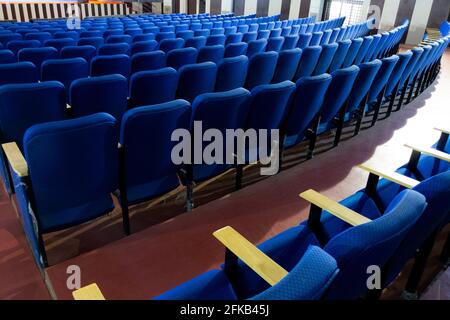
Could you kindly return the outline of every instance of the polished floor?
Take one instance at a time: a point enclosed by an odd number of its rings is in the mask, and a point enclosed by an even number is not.
[[[437,125],[448,126],[450,93],[450,51],[442,58],[442,71],[435,83],[413,102],[387,119],[379,121],[375,127],[363,130],[359,136],[349,139],[352,126],[345,130],[344,140],[338,148],[330,148],[332,137],[328,135],[321,137],[318,144],[318,153],[313,160],[305,161],[305,146],[288,151],[284,169],[280,174],[268,178],[259,176],[258,167],[250,167],[245,171],[244,180],[245,188],[234,193],[234,172],[230,171],[218,178],[196,186],[194,197],[197,206],[192,213],[183,213],[184,191],[179,190],[165,197],[136,206],[131,208],[132,236],[124,237],[121,231],[120,209],[115,210],[112,214],[81,226],[46,236],[46,243],[50,264],[45,275],[52,297],[62,299],[70,299],[71,295],[66,286],[68,265],[78,265],[81,269],[81,281],[83,286],[96,281],[107,299],[148,299],[220,264],[223,260],[224,248],[211,235],[215,230],[228,225],[232,226],[254,243],[259,243],[307,218],[308,204],[297,196],[301,192],[311,187],[338,201],[365,186],[367,174],[354,166],[368,160],[383,164],[389,169],[394,169],[408,161],[410,152],[403,144],[412,141],[420,144],[431,145],[438,139],[439,133],[432,129]],[[4,192],[0,199],[0,299],[43,299],[51,297],[32,260],[13,208]],[[442,268],[434,254],[431,258],[421,289],[425,289]],[[382,296],[386,299],[396,299],[400,297],[401,288],[408,271],[406,267],[403,274]],[[443,234],[435,247],[435,254],[442,244]]]

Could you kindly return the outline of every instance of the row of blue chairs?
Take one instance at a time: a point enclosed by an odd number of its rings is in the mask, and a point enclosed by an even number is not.
[[[309,218],[298,226],[293,227],[254,247],[229,226],[215,232],[214,236],[227,247],[225,262],[220,269],[209,271],[155,298],[159,300],[235,300],[239,299],[262,300],[334,300],[366,298],[370,299],[379,298],[383,289],[393,282],[410,259],[416,258],[405,289],[404,298],[417,298],[417,287],[437,233],[444,226],[450,222],[450,162],[450,144],[448,129],[442,132],[441,138],[435,147],[422,153],[419,149],[413,149],[410,162],[394,173],[365,164],[361,165],[369,174],[366,187],[338,203],[329,204],[335,202],[310,189],[300,196],[311,203]],[[381,281],[378,288],[368,288],[368,273],[374,265],[378,268]],[[249,255],[258,256],[259,264],[252,263]],[[268,256],[275,262],[270,263]],[[346,213],[350,208],[351,214]]]

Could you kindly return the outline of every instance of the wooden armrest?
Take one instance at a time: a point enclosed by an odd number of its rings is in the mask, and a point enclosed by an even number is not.
[[[372,164],[365,163],[358,165],[358,167],[375,175],[386,179],[409,189],[413,188],[420,183],[420,182],[412,178],[408,177],[396,172],[387,170],[375,166]]]
[[[250,242],[244,237],[231,227],[227,226],[214,232],[213,234],[220,242],[240,259],[249,267],[271,285],[273,286],[286,276],[288,272]]]
[[[443,133],[448,134],[450,135],[450,129],[446,129],[443,127],[438,127],[440,126],[434,128],[434,129]]]
[[[450,154],[434,149],[430,147],[423,147],[410,144],[405,144],[405,146],[410,148],[414,150],[415,151],[431,156],[444,161],[450,162]]]
[[[87,286],[81,288],[72,292],[72,294],[75,300],[105,300],[104,296],[99,288],[96,283],[94,283]]]
[[[300,197],[321,208],[329,212],[333,215],[346,222],[353,226],[355,226],[370,222],[371,220],[348,208],[342,205],[315,191],[310,189],[300,194]]]
[[[27,163],[20,150],[15,142],[12,142],[8,143],[2,144],[2,147],[4,151],[10,165],[14,172],[20,177],[24,177],[28,176],[28,167]]]

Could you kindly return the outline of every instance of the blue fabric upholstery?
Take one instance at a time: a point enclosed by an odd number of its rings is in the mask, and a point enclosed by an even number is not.
[[[322,46],[322,50],[321,54],[314,71],[312,75],[317,75],[322,74],[327,72],[336,53],[339,47],[337,43],[333,43],[331,44],[326,44]]]
[[[124,43],[131,44],[132,42],[132,36],[130,35],[112,35],[107,38],[106,39],[106,43],[110,44],[113,43]]]
[[[6,47],[6,49],[11,50],[16,56],[20,49],[27,48],[37,48],[41,46],[41,45],[40,41],[36,40],[12,40],[14,41],[9,41]]]
[[[26,62],[11,63],[5,64],[0,64],[0,85],[18,83],[30,83],[38,81],[38,72],[34,64],[26,61]]]
[[[284,36],[284,41],[283,45],[281,49],[282,51],[287,50],[291,50],[297,47],[298,42],[299,40],[299,36],[297,35],[290,35],[285,37]]]
[[[180,68],[179,73],[179,81],[177,94],[178,98],[188,100],[186,101],[192,102],[199,95],[204,93],[213,92],[215,87],[216,80],[217,68],[216,64],[209,62],[206,62],[197,64],[187,65]]]
[[[226,41],[226,36],[222,34],[217,34],[215,35],[211,35],[207,37],[207,41],[206,46],[209,46],[220,45],[224,46]]]
[[[89,45],[85,45],[83,46],[69,46],[62,48],[61,52],[60,54],[61,58],[75,58],[79,57],[85,59],[89,65],[93,57],[97,54],[97,49],[93,46]]]
[[[398,55],[399,59],[394,68],[388,80],[386,89],[385,93],[385,97],[391,95],[394,90],[395,86],[399,83],[401,77],[413,55],[414,54],[410,51],[406,51],[408,52],[400,53]]]
[[[191,64],[195,64],[198,58],[198,52],[195,48],[187,47],[189,48],[175,49],[171,51],[167,54],[167,61],[166,63],[168,67],[171,67],[177,70],[179,70],[182,66]]]
[[[305,132],[310,126],[310,124],[314,118],[319,112],[324,100],[325,95],[332,80],[332,77],[328,74],[322,74],[322,75],[311,77],[304,77],[298,80],[296,84],[296,89],[292,103],[289,109],[289,116],[287,117],[286,132],[286,138],[284,142],[284,147],[288,148],[295,145],[304,139]]]
[[[309,46],[316,46],[320,45],[320,42],[322,38],[323,34],[323,32],[317,31],[319,32],[314,32],[312,33],[312,37],[310,41]]]
[[[248,46],[246,54],[250,60],[255,54],[261,53],[265,51],[267,44],[267,40],[265,39],[258,39],[260,40],[255,40],[248,42]]]
[[[393,70],[399,59],[399,57],[395,55],[390,57],[382,59],[382,64],[373,83],[370,90],[369,97],[369,102],[375,101],[386,85],[391,75]]]
[[[374,39],[373,36],[365,36],[362,43],[355,58],[353,63],[357,65],[358,65],[363,62],[364,59]]]
[[[224,56],[225,58],[238,56],[242,55],[246,55],[247,50],[248,48],[248,44],[243,42],[238,42],[240,43],[233,43],[226,46]]]
[[[120,74],[127,78],[130,72],[130,60],[129,56],[122,54],[116,54],[118,55],[113,55],[97,56],[92,59],[91,66],[91,76],[98,76],[110,74]]]
[[[304,34],[300,34],[299,36],[299,40],[297,45],[300,49],[304,49],[309,46],[310,43],[312,38],[312,34],[310,33],[306,33]]]
[[[242,42],[243,36],[243,34],[241,33],[231,33],[233,34],[229,34],[226,36],[226,40],[225,45],[227,45],[233,43],[237,43]]]
[[[18,54],[18,58],[19,62],[26,61],[32,62],[36,67],[40,71],[42,62],[48,59],[54,59],[58,58],[58,52],[55,48],[51,47],[45,47],[41,48],[25,48],[20,50]]]
[[[278,52],[282,50],[285,39],[284,37],[274,37],[267,40],[266,52],[267,51],[273,51]]]
[[[146,52],[150,52],[154,51],[158,47],[158,43],[154,40],[148,40],[144,41],[141,41],[133,42],[132,47],[131,45],[130,52],[131,56],[137,53]]]
[[[218,130],[225,136],[227,129],[236,129],[243,128],[248,110],[248,101],[250,97],[250,92],[242,88],[239,88],[225,92],[209,93],[198,96],[194,101],[192,105],[192,112],[191,131],[193,132],[194,121],[201,121],[203,133],[210,129],[214,129]],[[209,178],[227,170],[231,166],[228,164],[219,164],[221,163],[207,164],[193,164],[193,181],[201,181]],[[227,146],[224,142],[222,153],[223,157],[220,161],[234,157],[227,154]]]
[[[363,43],[363,39],[361,38],[356,38],[351,41],[351,45],[346,55],[342,65],[340,67],[345,68],[351,66],[355,60],[356,57]]]
[[[338,48],[329,67],[329,72],[333,72],[341,68],[343,64],[349,50],[351,46],[352,42],[351,40],[344,40],[340,42],[339,41]]]
[[[131,74],[134,74],[135,72],[142,71],[164,68],[166,64],[167,57],[165,53],[161,51],[152,51],[154,52],[137,53],[131,57]]]
[[[278,57],[278,53],[274,52],[265,52],[256,54],[250,59],[246,82],[245,86],[247,89],[251,89],[259,85],[266,84],[270,83],[274,75],[277,63]]]
[[[123,114],[127,108],[128,82],[122,75],[115,74],[109,75],[78,79],[73,82],[70,89],[70,100],[71,110],[74,117],[79,117],[100,112],[105,112],[110,114],[120,122]]]
[[[277,64],[274,76],[271,83],[276,83],[288,80],[292,81],[294,77],[298,67],[302,54],[302,50],[298,48],[293,48],[295,49],[285,50],[280,52],[278,57]]]
[[[47,40],[52,39],[52,34],[48,32],[35,32],[33,33],[29,33],[24,36],[24,39],[27,40],[37,40],[41,42],[41,44],[45,42]]]
[[[170,140],[172,133],[177,129],[189,130],[190,126],[191,110],[190,104],[183,100],[176,100],[166,103],[140,107],[127,111],[123,117],[121,129],[120,142],[124,150],[124,159],[127,189],[127,197],[130,204],[141,202],[175,189],[179,184],[177,173],[180,167],[171,161],[171,151],[178,142]]]
[[[82,58],[70,58],[66,59],[53,59],[47,60],[42,63],[41,74],[41,79],[44,81],[55,80],[61,82],[65,86],[67,94],[69,93],[70,87],[73,81],[80,78],[84,78],[89,76],[89,66],[87,62]]]
[[[299,65],[295,76],[294,79],[299,79],[299,78],[312,75],[315,68],[316,68],[317,62],[318,62],[322,51],[322,47],[320,46],[311,46],[304,49],[303,50],[302,57],[301,57]]]
[[[185,47],[192,47],[197,49],[198,50],[206,45],[206,41],[207,41],[206,37],[201,36],[197,36],[192,38],[186,39],[185,43]]]
[[[218,65],[216,84],[215,91],[226,91],[242,87],[244,86],[247,74],[248,66],[249,61],[247,57],[243,55],[234,57],[226,58]]]
[[[175,99],[178,82],[178,75],[175,69],[168,67],[163,69],[145,71],[141,71],[133,74],[130,80],[130,107],[136,107],[157,104],[171,101]]]
[[[22,40],[22,35],[18,33],[11,33],[7,34],[0,34],[0,43],[5,47],[7,46],[8,42],[16,40]]]
[[[129,55],[130,53],[130,46],[126,43],[109,43],[103,45],[98,48],[98,55],[105,55],[124,54]]]
[[[14,53],[10,50],[0,50],[0,64],[11,63],[13,63],[17,61]]]
[[[106,42],[105,41],[103,38],[104,37],[91,37],[87,38],[82,38],[79,40],[78,41],[78,46],[82,46],[89,45],[94,47],[97,49],[102,45]]]
[[[217,64],[221,62],[222,61],[224,57],[224,53],[225,49],[223,45],[209,45],[200,49],[198,55],[197,62],[201,63],[202,62],[206,62],[208,61],[213,62]]]
[[[159,44],[159,50],[163,51],[163,52],[167,53],[175,49],[180,49],[184,47],[184,39],[178,38],[174,38],[172,39],[165,39],[160,41]]]
[[[77,43],[77,41],[73,39],[69,38],[64,38],[62,39],[53,39],[47,40],[44,42],[44,46],[47,47],[53,47],[58,50],[59,53],[63,47],[70,46],[75,46]]]
[[[35,200],[35,210],[34,214],[39,223],[41,233],[51,232],[87,221],[109,212],[114,208],[110,194],[117,189],[117,158],[117,135],[116,120],[110,115],[101,113],[76,119],[58,121],[35,125],[26,131],[24,138],[24,155],[27,162]],[[53,157],[47,157],[50,152]]]

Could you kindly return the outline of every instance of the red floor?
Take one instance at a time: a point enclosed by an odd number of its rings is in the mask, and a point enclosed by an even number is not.
[[[297,197],[299,193],[311,187],[338,201],[365,186],[367,174],[353,166],[368,160],[383,164],[393,170],[407,161],[411,152],[402,144],[410,141],[431,145],[438,139],[439,133],[431,129],[437,125],[448,126],[450,93],[448,89],[450,81],[450,51],[443,60],[443,68],[439,79],[417,99],[400,112],[394,114],[388,119],[378,122],[375,128],[362,131],[359,136],[343,142],[339,147],[318,155],[312,160],[289,168],[277,175],[263,180],[248,187],[196,208],[193,212],[179,215],[163,223],[145,228],[140,227],[139,219],[132,219],[132,225],[136,232],[123,240],[118,227],[115,232],[117,240],[103,246],[106,233],[102,234],[102,228],[96,229],[91,238],[99,238],[97,248],[85,253],[87,240],[72,239],[78,247],[86,246],[79,256],[57,263],[46,270],[58,299],[70,299],[71,295],[66,286],[67,266],[78,265],[81,269],[81,281],[83,286],[96,281],[107,299],[148,299],[169,289],[203,272],[216,267],[223,261],[224,249],[211,235],[213,231],[230,224],[254,243],[258,243],[305,219],[308,211],[308,204]],[[1,257],[0,269],[1,281],[0,298],[49,298],[24,245],[24,240],[11,207],[3,195],[0,222],[0,252],[6,252]],[[21,254],[25,260],[22,264],[17,258],[7,258],[14,253]],[[147,212],[147,221],[152,219],[152,210]],[[20,286],[13,276],[26,283]],[[13,249],[8,249],[8,242]],[[82,227],[88,229],[90,224]]]

